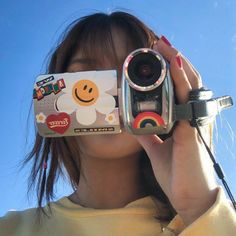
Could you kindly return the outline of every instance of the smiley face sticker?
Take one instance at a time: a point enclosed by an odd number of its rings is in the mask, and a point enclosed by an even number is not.
[[[114,97],[108,92],[117,87],[116,81],[117,79],[115,75],[108,71],[99,72],[93,71],[95,72],[85,72],[87,73],[79,72],[73,75],[77,77],[66,80],[66,88],[62,90],[65,93],[58,97],[54,104],[55,110],[59,112],[65,112],[68,114],[76,113],[76,119],[78,123],[83,125],[88,126],[96,122],[97,117],[97,113],[107,115],[113,112],[116,106],[116,102]]]
[[[74,84],[72,91],[72,95],[76,103],[77,102],[79,105],[84,106],[90,106],[94,104],[97,100],[99,96],[99,91],[97,86],[93,81],[89,80],[80,80]]]

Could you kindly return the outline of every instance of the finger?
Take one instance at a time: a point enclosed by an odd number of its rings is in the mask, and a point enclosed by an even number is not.
[[[153,149],[155,147],[159,144],[161,144],[164,142],[156,135],[138,135],[134,136],[136,137],[139,143],[140,143],[147,153],[147,154],[151,154],[150,153]]]
[[[193,89],[197,89],[202,87],[203,85],[202,86],[202,81],[200,73],[196,70],[190,62],[185,56],[181,54],[183,62],[183,65],[188,65],[188,67],[184,66],[184,70],[186,67],[186,73],[188,77],[190,83]],[[190,71],[191,69],[191,73]]]
[[[176,54],[178,55],[173,56],[170,61],[170,70],[171,76],[173,80],[175,87],[175,93],[180,104],[181,103],[186,103],[189,99],[189,93],[192,89],[192,87],[190,83],[183,67],[183,60],[180,54]]]
[[[171,58],[179,53],[178,50],[173,47],[167,39],[163,36],[154,44],[153,49],[159,52],[166,60],[170,62]],[[182,55],[183,67],[193,89],[194,89],[202,87],[202,82],[200,74],[197,71],[194,67],[189,61],[188,59],[183,56]]]
[[[153,145],[160,144],[164,143],[163,142],[161,138],[156,135],[137,135],[135,136],[140,143],[145,149],[146,150],[147,150],[151,149]]]

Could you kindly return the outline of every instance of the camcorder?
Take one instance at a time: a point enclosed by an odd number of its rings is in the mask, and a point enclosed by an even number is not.
[[[204,88],[191,91],[189,95],[189,101],[185,104],[178,104],[175,97],[173,84],[169,68],[169,63],[157,52],[148,48],[140,48],[130,53],[124,61],[121,82],[121,88],[117,88],[117,75],[116,70],[84,71],[72,73],[50,74],[38,76],[35,83],[33,93],[35,119],[39,134],[45,137],[56,137],[95,134],[112,134],[121,132],[121,123],[123,123],[125,128],[129,133],[137,135],[144,134],[156,134],[162,136],[170,136],[175,124],[180,120],[188,120],[193,127],[196,123],[201,126],[208,124],[213,121],[215,117],[221,110],[232,106],[233,102],[231,96],[225,96],[218,98],[212,98],[213,92]]]

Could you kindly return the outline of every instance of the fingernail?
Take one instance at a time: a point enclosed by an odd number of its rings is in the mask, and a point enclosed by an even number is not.
[[[181,70],[183,68],[183,64],[182,59],[180,55],[178,55],[175,57],[178,65]]]
[[[171,46],[172,46],[168,39],[164,36],[161,36],[161,39],[166,45]]]

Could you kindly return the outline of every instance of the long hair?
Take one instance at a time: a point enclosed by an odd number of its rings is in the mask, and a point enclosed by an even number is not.
[[[125,35],[126,56],[133,50],[143,47],[152,47],[152,45],[158,38],[152,30],[148,28],[145,24],[135,17],[125,12],[114,12],[110,14],[97,13],[83,17],[73,22],[65,32],[61,41],[53,53],[50,60],[46,73],[61,73],[66,72],[71,59],[77,51],[89,58],[93,58],[96,63],[91,65],[91,68],[95,68],[97,63],[102,63],[107,57],[115,69],[120,73],[124,58],[118,58],[115,48],[113,30],[115,29]],[[81,171],[81,163],[79,157],[79,147],[74,137],[46,138],[42,137],[36,132],[35,142],[32,149],[24,160],[23,165],[32,161],[32,168],[28,183],[29,190],[36,189],[37,195],[38,209],[43,209],[42,204],[45,200],[48,204],[54,197],[54,187],[59,176],[63,174],[64,169],[74,190],[79,182]],[[167,209],[171,209],[166,219],[171,219],[175,213],[166,196],[160,187],[156,180],[148,157],[144,150],[142,151],[140,159],[140,168],[142,173],[143,181],[147,193],[154,196],[166,205]]]

